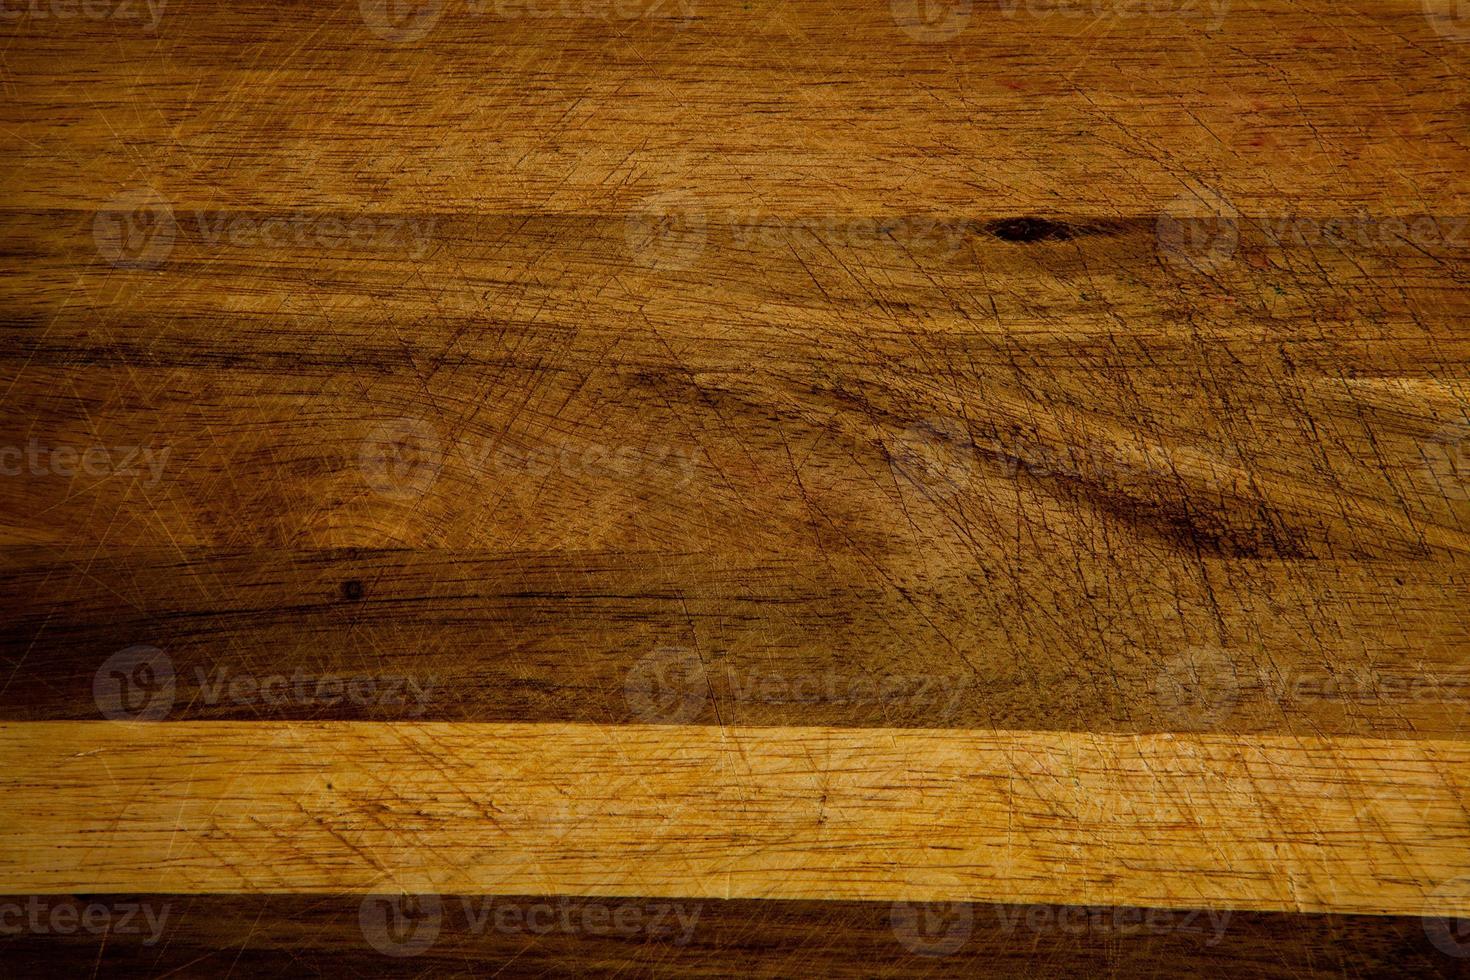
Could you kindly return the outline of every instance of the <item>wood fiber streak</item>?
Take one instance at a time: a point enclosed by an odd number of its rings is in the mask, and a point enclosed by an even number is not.
[[[1318,915],[1131,909],[1118,914],[1074,907],[979,905],[943,909],[959,926],[957,949],[942,956],[929,946],[909,947],[904,903],[633,899],[607,900],[541,896],[440,896],[433,938],[412,956],[387,956],[368,944],[361,911],[365,901],[392,903],[392,897],[272,895],[82,895],[48,900],[47,912],[60,903],[121,909],[148,904],[162,927],[157,941],[145,923],[135,933],[0,936],[5,962],[20,973],[100,971],[110,976],[218,976],[220,971],[397,977],[478,976],[497,972],[541,976],[608,975],[789,978],[796,969],[824,977],[1034,977],[1043,963],[1046,976],[1087,978],[1114,974],[1161,979],[1224,970],[1248,980],[1295,980],[1353,975],[1383,977],[1457,977],[1454,962],[1431,946],[1419,917]],[[695,923],[686,933],[674,917],[680,910]],[[624,907],[639,911],[625,913],[622,931],[614,917]],[[0,896],[0,905],[30,901]]]
[[[1046,902],[1385,914],[1470,913],[1470,896],[1438,886],[1470,871],[1465,837],[1468,748],[1454,742],[913,730],[370,723],[31,723],[0,726],[0,761],[11,778],[0,806],[0,876],[16,891],[527,893],[654,897]]]
[[[9,0],[0,19],[0,960],[21,975],[435,975],[1464,977],[1470,960],[1470,330],[1470,5],[1424,0]],[[12,928],[36,901],[78,917],[138,903],[173,913],[156,942],[128,929]],[[474,928],[482,902],[577,909],[582,929]],[[688,935],[587,926],[663,903],[698,908]],[[933,927],[959,921],[958,942],[935,950]]]
[[[1241,221],[1227,262],[1184,263],[1152,222],[794,220],[709,224],[640,250],[639,221],[557,217],[434,216],[351,246],[297,242],[291,223],[234,225],[239,213],[176,214],[177,234],[161,268],[117,270],[99,261],[90,221],[49,212],[4,218],[20,269],[3,287],[12,400],[29,412],[1,461],[25,477],[0,480],[6,648],[17,668],[0,696],[6,718],[93,718],[91,675],[118,648],[149,642],[176,659],[183,683],[218,671],[392,671],[458,681],[425,707],[430,716],[468,720],[624,721],[627,672],[662,646],[700,653],[702,722],[1278,732],[1441,738],[1463,728],[1467,509],[1463,248],[1447,220],[1436,243],[1382,220],[1318,238],[1293,224]],[[943,686],[945,697],[793,696],[790,685],[895,678]],[[96,475],[29,462],[54,446],[104,446],[132,464]],[[178,717],[257,717],[253,707],[181,698]],[[394,717],[316,707],[288,707],[280,717]]]
[[[1321,562],[1285,568],[1269,562],[1216,560],[1173,568],[1124,554],[1061,578],[1050,556],[1027,553],[990,586],[947,572],[901,590],[870,581],[871,569],[848,563],[600,551],[495,553],[442,551],[226,552],[148,549],[102,554],[80,565],[42,548],[14,549],[0,563],[1,644],[14,653],[12,674],[0,694],[0,718],[99,720],[111,703],[97,686],[111,659],[140,644],[160,650],[174,674],[167,719],[545,721],[1067,729],[1082,732],[1216,731],[1459,739],[1466,714],[1463,610],[1470,599],[1457,564]],[[402,691],[355,699],[313,693],[333,678],[397,679]],[[284,696],[270,699],[231,684],[269,683],[273,677],[291,682]],[[1088,606],[1088,598],[1112,602],[1107,616]]]
[[[5,62],[8,96],[0,110],[12,163],[11,207],[96,206],[130,179],[145,177],[179,207],[360,207],[380,212],[525,211],[620,214],[656,195],[694,196],[714,208],[817,214],[965,213],[980,199],[1009,213],[1150,214],[1210,187],[1252,214],[1304,208],[1312,213],[1466,211],[1464,80],[1470,51],[1440,33],[1419,0],[1239,0],[1166,4],[970,3],[953,36],[907,33],[887,0],[792,4],[768,0],[446,3],[430,31],[396,42],[373,34],[356,4],[206,0],[165,14],[152,32],[131,21],[19,22]],[[1452,3],[1441,3],[1441,20],[1460,30]]]

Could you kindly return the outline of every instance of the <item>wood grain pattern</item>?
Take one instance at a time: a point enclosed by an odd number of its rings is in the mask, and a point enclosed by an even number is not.
[[[185,215],[162,269],[116,270],[98,260],[90,217],[7,220],[26,272],[4,286],[14,316],[11,397],[46,410],[16,443],[146,448],[122,477],[6,457],[4,465],[38,479],[5,482],[11,541],[65,547],[158,545],[165,521],[170,545],[654,550],[854,556],[902,579],[912,561],[1018,558],[1116,529],[1109,550],[1178,551],[1194,559],[1448,558],[1466,553],[1464,471],[1456,452],[1465,428],[1464,264],[1470,226],[1436,225],[1449,240],[1403,241],[1381,220],[1358,228],[1367,243],[1249,226],[1239,252],[1208,277],[1165,261],[1154,220],[1068,230],[1068,240],[1006,241],[984,222],[850,221],[706,227],[674,269],[637,263],[625,219],[440,219],[419,256],[406,246],[317,249],[247,215],[243,244],[194,224],[241,220],[237,214]],[[414,452],[392,473],[372,454]]]
[[[242,552],[136,550],[75,561],[42,549],[11,549],[0,584],[12,670],[0,694],[0,716],[10,719],[102,719],[97,678],[122,651],[147,643],[164,653],[174,677],[165,718],[649,722],[1038,728],[1121,732],[1212,731],[1457,739],[1465,725],[1464,576],[1449,562],[1325,562],[1300,565],[1234,560],[1154,566],[1119,552],[1063,581],[1052,555],[1028,553],[991,592],[952,572],[912,588],[871,580],[869,569],[766,558],[737,563],[698,555],[425,551]],[[356,701],[293,694],[330,677],[414,679],[423,697]],[[273,701],[228,686],[240,677],[256,684],[289,678],[293,689]],[[1113,597],[1100,611],[1087,597]]]
[[[432,934],[409,928],[395,947],[362,908],[393,905],[392,897],[275,895],[86,895],[38,899],[36,918],[52,931],[0,936],[5,962],[20,972],[92,971],[121,976],[218,976],[221,971],[405,977],[502,974],[546,976],[604,975],[788,978],[797,971],[828,977],[1094,977],[1101,974],[1161,978],[1228,969],[1232,975],[1259,980],[1352,976],[1462,977],[1455,961],[1433,946],[1418,917],[1319,915],[1143,909],[1103,910],[1072,906],[958,905],[934,908],[948,917],[931,944],[916,939],[909,913],[927,911],[920,905],[851,902],[607,900],[546,896],[439,896],[437,916],[422,908],[412,926],[433,922]],[[48,921],[58,907],[99,907],[119,921],[136,907],[124,932],[56,932]],[[31,900],[0,897],[0,904],[30,915]],[[694,925],[685,932],[675,913]],[[154,930],[141,908],[153,912]]]
[[[1011,900],[1092,904],[1389,913],[1470,913],[1470,895],[1433,895],[1436,886],[1470,872],[1463,836],[1468,750],[1461,743],[1031,733],[661,726],[93,722],[7,724],[0,732],[0,752],[12,782],[0,810],[12,832],[0,846],[0,873],[19,891],[216,891],[525,893],[715,898],[815,898],[938,901]]]
[[[374,33],[356,5],[210,1],[146,30],[124,21],[26,22],[7,60],[13,97],[1,114],[24,177],[11,196],[17,206],[91,208],[118,192],[117,180],[144,174],[178,205],[365,209],[381,213],[566,211],[622,214],[655,193],[691,194],[725,209],[864,215],[968,212],[981,200],[1007,213],[1151,214],[1207,180],[1251,211],[1304,208],[1319,214],[1350,214],[1370,202],[1388,213],[1465,211],[1463,88],[1467,51],[1441,34],[1418,0],[1232,0],[1228,3],[1067,4],[976,2],[940,8],[966,17],[915,38],[895,18],[894,4],[847,0],[815,6],[764,1],[426,3],[423,36]]]
[[[1470,806],[1465,729],[1470,693],[1470,99],[1470,19],[1454,0],[351,0],[13,0],[0,6],[0,711],[0,952],[21,973],[788,976],[1463,976],[1470,960]],[[699,912],[688,933],[649,924],[674,902]]]
[[[1238,255],[1207,278],[1167,260],[1152,222],[1094,224],[1072,238],[1017,241],[1013,226],[802,223],[709,227],[690,264],[670,270],[634,261],[624,220],[441,218],[427,258],[403,251],[276,245],[253,223],[240,243],[206,239],[214,215],[184,217],[164,268],[119,271],[99,264],[87,223],[16,217],[13,247],[34,259],[6,295],[18,309],[12,396],[39,409],[5,461],[27,478],[0,481],[12,546],[1,591],[17,668],[0,697],[6,717],[94,718],[90,678],[109,655],[138,642],[165,648],[184,681],[216,674],[374,670],[459,679],[425,710],[445,719],[608,721],[629,718],[622,691],[629,671],[661,646],[697,650],[706,662],[704,722],[1242,731],[1445,738],[1461,733],[1466,706],[1464,528],[1470,472],[1459,457],[1464,408],[1461,244],[1401,242],[1380,221],[1346,244],[1245,225]],[[839,684],[890,676],[942,680],[945,698],[847,699],[742,694],[830,676]],[[55,466],[55,447],[133,447],[132,473]],[[1178,698],[1171,666],[1201,650],[1202,704]],[[256,710],[184,697],[177,717],[257,717]],[[289,718],[387,716],[289,709]]]

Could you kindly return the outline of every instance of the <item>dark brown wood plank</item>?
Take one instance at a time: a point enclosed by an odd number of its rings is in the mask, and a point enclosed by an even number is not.
[[[1014,727],[1103,731],[1224,730],[1450,738],[1463,731],[1467,506],[1470,473],[1462,458],[1464,244],[1453,224],[1236,222],[1201,239],[1166,222],[1014,219],[714,223],[639,262],[637,222],[561,217],[437,217],[421,254],[400,225],[353,244],[327,238],[319,215],[302,238],[256,214],[178,214],[175,240],[155,268],[114,267],[100,254],[90,215],[6,216],[22,273],[6,288],[11,396],[35,411],[10,437],[0,500],[10,542],[0,594],[8,614],[0,708],[8,718],[97,718],[93,681],[110,656],[142,643],[166,652],[179,684],[169,718],[417,718],[418,702],[351,706],[213,693],[232,678],[361,677],[436,685],[423,716],[450,719]],[[639,685],[672,681],[654,711]]]
[[[1174,977],[1225,972],[1240,978],[1367,977],[1463,977],[1467,963],[1434,943],[1456,950],[1434,919],[1038,905],[596,899],[552,896],[192,896],[140,895],[0,896],[0,950],[10,968],[31,975],[58,972],[152,977],[271,973],[342,976],[520,976],[627,975],[631,976],[1020,977]]]
[[[95,720],[119,711],[126,679],[149,664],[171,671],[174,685],[160,716],[172,719],[412,719],[1030,728],[1135,732],[1217,730],[1410,738],[1459,737],[1470,692],[1460,657],[1467,583],[1458,563],[1314,563],[1283,570],[1272,562],[1208,562],[1192,572],[1125,559],[1081,577],[1061,577],[1045,556],[1023,555],[1004,579],[936,578],[916,587],[865,581],[862,569],[786,559],[738,563],[691,553],[373,551],[228,553],[173,549],[60,555],[46,549],[0,551],[0,647],[5,653],[0,718]],[[1077,605],[1080,595],[1117,596],[1116,615],[1102,619]],[[1392,583],[1392,602],[1378,597],[1384,582]]]

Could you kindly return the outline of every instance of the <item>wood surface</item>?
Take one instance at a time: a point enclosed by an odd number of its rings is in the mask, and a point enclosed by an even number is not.
[[[1455,742],[1277,739],[829,728],[300,723],[85,723],[13,723],[0,730],[12,786],[0,812],[12,832],[0,854],[0,874],[26,892],[179,892],[536,893],[658,897],[991,901],[1308,911],[1470,913],[1470,893],[1435,896],[1427,886],[1470,873],[1462,836],[1470,750]]]
[[[12,0],[0,8],[0,392],[0,955],[23,973],[480,975],[1455,976],[1470,970],[1470,747],[1470,262],[1470,19],[1453,0],[829,0],[428,0],[420,1]],[[486,902],[514,908],[507,927],[485,927]],[[686,935],[671,905],[700,912]]]
[[[612,907],[641,910],[638,929],[579,925],[606,903],[580,897],[514,896],[442,896],[432,941],[410,931],[411,956],[386,955],[363,939],[363,900],[356,896],[286,895],[79,895],[67,903],[127,908],[153,901],[154,920],[165,926],[167,940],[146,944],[153,934],[140,910],[138,930],[109,935],[26,934],[7,944],[7,964],[22,972],[72,971],[127,976],[293,973],[402,977],[525,974],[562,976],[598,974],[788,977],[799,974],[839,977],[1049,976],[1086,978],[1107,975],[1164,978],[1229,971],[1233,976],[1287,980],[1345,975],[1455,977],[1457,962],[1428,944],[1418,917],[1329,915],[1291,916],[1238,911],[1194,918],[1151,910],[1097,910],[1076,906],[946,906],[962,942],[952,952],[934,955],[926,945],[910,950],[895,933],[894,921],[904,922],[905,907],[886,903],[757,901],[686,902],[666,915],[675,925],[648,926],[670,903],[641,898]],[[695,917],[697,924],[684,944],[673,911]],[[1048,925],[1060,918],[1075,924],[1062,931]]]

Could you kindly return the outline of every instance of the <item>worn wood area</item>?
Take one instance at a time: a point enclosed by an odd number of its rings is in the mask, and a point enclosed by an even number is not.
[[[382,213],[523,212],[529,208],[621,214],[654,193],[691,195],[715,209],[866,215],[975,211],[1153,215],[1202,180],[1251,211],[1293,208],[1340,216],[1372,204],[1393,213],[1452,210],[1465,196],[1463,117],[1466,31],[1453,2],[1418,1],[1195,0],[1150,4],[975,0],[926,11],[917,3],[848,0],[820,5],[738,0],[431,2],[395,8],[378,0],[336,5],[208,2],[166,9],[151,31],[136,19],[21,20],[6,59],[11,91],[2,112],[23,174],[12,200],[27,207],[94,207],[129,179],[145,177],[179,207],[346,208]]]
[[[0,956],[24,972],[566,975],[1459,976],[1470,961],[1470,787],[1466,783],[1470,605],[1470,19],[1453,0],[833,0],[351,0],[7,0],[0,21]]]
[[[1427,886],[1470,872],[1462,837],[1467,751],[1460,743],[1031,733],[932,730],[342,723],[86,723],[11,723],[0,729],[11,785],[0,811],[12,831],[0,852],[0,874],[23,891],[219,892],[553,893],[666,897],[1060,902],[1073,904],[1412,914],[1436,902],[1445,914],[1470,912],[1470,896],[1433,895]]]
[[[1346,975],[1456,977],[1456,962],[1431,945],[1419,917],[1326,915],[1308,916],[1236,911],[884,902],[620,899],[533,895],[402,896],[84,894],[0,899],[0,912],[16,923],[31,918],[50,931],[0,937],[7,964],[26,973],[69,969],[123,976],[216,975],[222,970],[409,977],[495,973],[567,976],[581,973],[719,977],[738,974],[780,980],[800,971],[835,977],[1057,976],[1086,978],[1115,972],[1156,979],[1226,969],[1238,977],[1288,980]],[[90,908],[96,929],[60,934],[50,923],[85,919]]]

